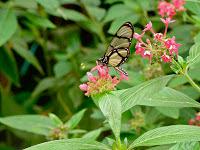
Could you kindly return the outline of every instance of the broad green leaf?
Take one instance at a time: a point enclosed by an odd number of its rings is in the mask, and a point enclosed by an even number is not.
[[[46,28],[55,28],[56,27],[51,21],[46,18],[42,17],[32,13],[26,13],[25,15],[29,21],[36,25]]]
[[[22,57],[28,62],[32,64],[36,69],[37,67],[37,70],[41,73],[43,73],[42,67],[40,65],[37,59],[31,52],[31,51],[28,50],[28,47],[25,47],[28,45],[25,45],[22,43],[17,39],[12,41],[13,43],[13,49]]]
[[[31,9],[37,9],[37,2],[34,0],[27,0],[29,1],[25,0],[13,0],[13,5],[16,7],[21,7]]]
[[[37,115],[21,115],[17,116],[3,117],[0,118],[0,122],[5,125],[16,129],[25,131],[37,134],[48,136],[51,129],[55,128],[56,126],[53,121],[49,118],[45,116]]]
[[[95,16],[93,17],[98,21],[100,21],[104,16],[106,12],[105,9],[93,6],[86,6],[86,8],[88,12],[88,14],[89,12],[91,16]]]
[[[188,0],[186,4],[185,5],[186,9],[187,9],[194,13],[195,14],[200,16],[200,4],[198,0],[191,0],[191,2]]]
[[[71,64],[69,62],[63,61],[59,61],[56,65],[55,63],[54,70],[55,75],[57,78],[65,76],[66,74],[70,72],[72,68],[71,69]]]
[[[60,5],[58,0],[35,0],[46,9],[50,11],[55,11],[59,8],[59,4]]]
[[[100,128],[89,132],[82,136],[84,137],[81,138],[93,139],[91,140],[96,140],[101,133],[102,131],[102,129]]]
[[[134,12],[130,9],[130,8],[125,5],[121,4],[117,4],[115,5],[114,5],[110,8],[109,9],[103,21],[104,22],[108,22],[120,17],[125,17],[123,16],[129,15]]]
[[[27,150],[110,150],[110,148],[102,143],[97,142],[92,140],[82,138],[78,138],[76,139],[70,139],[58,140],[47,142],[41,144],[35,145],[31,147],[24,149]]]
[[[51,88],[55,88],[55,87],[58,82],[58,80],[57,79],[52,77],[47,77],[49,78],[46,78],[40,81],[39,83],[34,90],[32,94],[32,97],[36,97],[41,93],[46,90]]]
[[[157,110],[162,114],[169,117],[176,119],[179,117],[179,108],[165,107],[156,107]]]
[[[75,128],[78,124],[82,118],[86,110],[87,109],[84,109],[80,111],[72,116],[72,118],[65,123],[65,127],[66,126],[71,129]]]
[[[81,2],[85,4],[87,6],[99,6],[101,4],[101,0],[81,0]]]
[[[170,150],[168,149],[172,146],[170,145],[159,145],[161,146],[156,146],[146,149],[149,150]]]
[[[200,127],[187,125],[172,125],[170,126],[162,127],[151,130],[145,133],[139,137],[132,143],[128,149],[129,150],[130,150],[135,147],[142,146],[150,146],[168,144],[177,143],[181,142],[185,142],[200,141]]]
[[[200,146],[198,142],[185,142],[181,143],[178,143],[171,147],[169,150],[199,150],[200,148]]]
[[[98,102],[99,107],[104,115],[108,121],[111,128],[117,140],[120,136],[121,122],[121,102],[119,98],[111,93],[112,94],[107,94],[107,93],[103,95],[102,95],[97,98],[96,96],[94,99],[94,101]]]
[[[60,8],[58,11],[59,14],[66,20],[71,20],[77,22],[83,21],[87,21],[88,19],[86,16],[77,11],[69,9],[65,9],[61,8],[63,9]]]
[[[200,42],[200,31],[194,38],[195,43],[196,43]]]
[[[0,46],[1,46],[9,40],[15,32],[17,28],[17,19],[14,13],[11,9],[0,9]]]
[[[114,20],[111,25],[108,31],[108,33],[113,34],[115,34],[121,25],[125,22],[129,21],[134,24],[135,23],[138,21],[139,17],[137,14],[132,14],[131,12],[131,14],[126,16],[120,17]]]
[[[137,104],[140,105],[151,106],[155,106],[172,107],[198,107],[198,108],[200,107],[200,103],[192,99],[186,95],[171,88],[167,87],[165,87],[157,93],[153,95],[149,98],[143,99],[143,100],[138,102]]]
[[[124,112],[129,109],[136,105],[145,104],[143,101],[146,99],[150,98],[154,94],[158,92],[164,88],[169,80],[174,76],[172,75],[168,75],[170,76],[166,76],[158,78],[148,81],[145,82],[141,84],[128,89],[121,93],[119,97],[120,97],[122,105],[122,112]]]
[[[12,55],[9,55],[7,51],[2,47],[0,47],[0,71],[4,73],[14,84],[19,85],[19,77],[17,69],[17,66],[15,61],[13,57],[10,56]]]
[[[56,125],[57,126],[62,126],[63,124],[63,123],[60,119],[59,117],[52,113],[51,114],[50,112],[49,117]]]
[[[191,47],[189,51],[189,55],[187,59],[188,65],[189,67],[194,66],[194,65],[199,63],[200,61],[200,43],[197,43]]]

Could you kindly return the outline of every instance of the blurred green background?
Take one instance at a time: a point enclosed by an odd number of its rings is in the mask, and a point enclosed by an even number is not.
[[[75,113],[84,108],[87,108],[86,114],[77,128],[89,131],[104,126],[102,114],[96,107],[90,98],[86,97],[79,87],[81,83],[86,81],[86,72],[96,65],[95,61],[103,55],[112,36],[124,22],[129,21],[135,26],[135,31],[139,33],[148,22],[152,21],[154,29],[158,32],[163,32],[164,26],[161,22],[157,10],[158,0],[1,0],[0,3],[0,101],[0,113],[1,117],[21,114],[37,114],[46,115],[51,112],[57,115],[64,121],[69,119]],[[133,110],[138,112],[129,111],[123,114],[123,118],[124,126],[122,130],[122,136],[136,135],[152,128],[164,125],[182,123],[187,125],[187,120],[194,115],[195,110],[192,108],[181,110],[173,110],[177,112],[171,114],[160,108],[142,107],[138,107]],[[189,49],[194,42],[200,40],[200,3],[187,2],[185,6],[187,11],[179,14],[175,17],[176,22],[170,25],[169,34],[176,36],[177,42],[182,44],[179,53],[184,59],[188,54]],[[152,78],[172,73],[168,65],[155,64],[150,66],[148,62],[134,55],[134,50],[135,40],[133,40],[131,48],[131,55],[128,62],[123,66],[129,72],[129,80],[119,84],[118,89],[134,86]],[[19,149],[45,141],[46,139],[42,136],[21,132],[0,124],[0,149],[10,150],[15,149]],[[184,78],[176,78],[169,83],[169,86],[183,92],[193,98],[198,100],[200,96],[187,82]],[[191,70],[192,78],[199,81],[199,68]],[[107,130],[101,133],[100,140],[112,134]],[[71,137],[81,137],[78,133]],[[144,117],[150,119],[144,121]]]

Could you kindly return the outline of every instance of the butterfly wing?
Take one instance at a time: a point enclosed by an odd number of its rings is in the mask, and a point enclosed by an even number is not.
[[[124,63],[127,59],[129,57],[130,53],[129,46],[130,48],[132,38],[134,33],[132,24],[129,22],[127,22],[123,24],[116,33],[111,42],[109,46],[105,55],[105,56],[109,56],[108,64],[114,67],[117,67]]]
[[[134,30],[132,25],[130,22],[126,22],[120,27],[114,36],[106,52],[102,58],[100,60],[102,64],[108,65],[112,66],[123,73],[126,74],[120,67],[120,65],[124,63],[128,58],[130,54],[130,52],[129,48],[131,44],[131,41],[133,36]]]

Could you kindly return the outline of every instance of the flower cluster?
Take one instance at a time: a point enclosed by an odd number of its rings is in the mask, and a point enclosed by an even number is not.
[[[109,73],[109,68],[106,66],[98,65],[92,69],[91,72],[87,72],[88,82],[80,85],[79,88],[83,91],[84,91],[86,96],[91,96],[102,93],[107,92],[114,90],[116,86],[121,80],[126,79],[127,81],[127,77],[122,73],[120,74],[120,78],[116,77],[117,76],[112,77]],[[91,73],[92,72],[93,72],[96,71],[99,73],[96,76]]]
[[[161,20],[165,25],[165,29],[164,33],[155,33],[152,27],[152,23],[150,22],[146,25],[142,33],[143,34],[134,33],[134,37],[137,41],[135,48],[136,49],[135,53],[142,56],[144,58],[146,58],[150,60],[151,63],[153,61],[151,60],[156,60],[158,63],[160,60],[167,63],[170,62],[172,62],[172,57],[173,59],[174,55],[178,56],[178,49],[180,46],[180,44],[176,43],[175,38],[176,37],[168,38],[167,39],[166,35],[169,23],[175,22],[169,18],[167,18],[165,19],[161,18]],[[150,31],[153,35],[153,39],[151,40],[147,38],[145,43],[143,40],[143,37],[147,31]]]
[[[188,124],[191,125],[193,125],[200,126],[200,111],[198,114],[197,112],[195,118],[189,120]]]
[[[158,5],[159,14],[163,17],[171,18],[175,15],[176,15],[177,12],[184,11],[185,9],[183,5],[185,4],[185,0],[172,0],[171,4],[170,2],[162,1],[160,1]]]

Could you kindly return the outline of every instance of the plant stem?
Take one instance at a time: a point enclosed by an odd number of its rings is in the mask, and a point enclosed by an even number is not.
[[[192,79],[189,75],[188,72],[188,68],[186,68],[184,75],[192,86],[200,93],[200,88]]]
[[[63,108],[63,110],[69,115],[69,119],[72,115],[72,113],[69,108],[64,101],[61,96],[59,92],[57,95],[57,98],[59,102]]]

